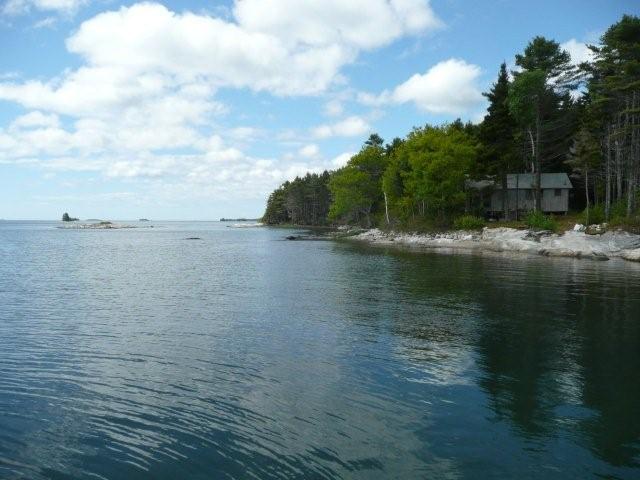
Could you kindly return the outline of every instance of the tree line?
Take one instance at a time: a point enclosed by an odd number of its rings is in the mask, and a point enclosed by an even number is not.
[[[321,174],[307,173],[303,178],[297,177],[292,181],[286,181],[268,197],[266,210],[261,221],[269,224],[319,225],[326,225],[328,221],[328,214],[331,203],[331,194],[329,188],[330,173],[326,171]]]
[[[640,17],[626,15],[603,34],[599,46],[589,46],[593,59],[577,66],[558,42],[540,36],[533,38],[515,58],[515,68],[509,73],[505,62],[501,65],[496,81],[485,95],[490,105],[481,124],[464,124],[459,120],[446,125],[416,127],[405,138],[396,138],[387,144],[378,134],[372,134],[359,151],[339,170],[304,176],[283,184],[269,196],[263,222],[270,224],[323,225],[333,223],[352,223],[366,226],[427,221],[449,226],[462,215],[483,215],[482,197],[468,188],[470,179],[492,179],[506,191],[508,173],[533,173],[534,210],[541,211],[541,174],[545,172],[567,172],[583,193],[574,204],[585,209],[586,223],[612,220],[639,223],[637,218],[640,187]],[[507,204],[503,202],[504,218],[508,217]]]

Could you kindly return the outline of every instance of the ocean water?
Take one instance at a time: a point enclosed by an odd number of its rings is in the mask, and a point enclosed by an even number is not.
[[[149,222],[154,228],[102,231],[60,230],[57,222],[0,222],[0,479],[128,479],[321,478],[556,479],[640,479],[640,265],[622,261],[598,262],[583,260],[406,251],[341,242],[284,242],[285,230],[262,228],[233,229],[216,222]]]

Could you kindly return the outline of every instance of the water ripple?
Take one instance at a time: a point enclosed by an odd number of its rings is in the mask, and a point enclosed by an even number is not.
[[[107,232],[63,232],[48,224],[4,224],[0,227],[0,478],[60,479],[279,478],[503,478],[524,475],[533,478],[632,478],[640,472],[640,391],[634,381],[640,368],[640,269],[628,264],[537,258],[526,260],[498,256],[420,254],[326,242],[280,242],[281,231],[222,228],[216,224],[164,224],[162,229]],[[204,241],[187,245],[182,238],[196,233]]]

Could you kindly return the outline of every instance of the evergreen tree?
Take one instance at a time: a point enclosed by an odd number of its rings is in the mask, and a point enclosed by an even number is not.
[[[365,143],[366,146],[383,147],[381,146],[385,143],[382,137],[376,133],[372,133],[369,137]]]
[[[508,99],[510,86],[506,63],[502,63],[498,77],[490,91],[484,94],[489,101],[488,112],[480,126],[479,138],[482,144],[480,163],[485,174],[496,175],[500,180],[503,194],[502,201],[504,218],[508,218],[507,187],[507,174],[513,169],[516,162],[515,136],[518,125],[509,108]]]
[[[614,198],[622,202],[626,195],[626,213],[628,218],[635,209],[640,171],[640,17],[625,15],[620,21],[610,27],[602,37],[600,47],[591,47],[595,55],[595,61],[590,65],[584,65],[585,70],[591,75],[588,84],[589,109],[600,114],[602,143],[605,161],[605,211],[608,219]]]
[[[558,149],[558,144],[567,146],[568,139],[573,132],[569,117],[558,113],[565,112],[571,105],[571,98],[569,92],[577,87],[577,69],[572,65],[569,53],[562,49],[557,42],[538,36],[529,43],[522,54],[516,55],[516,65],[521,69],[513,72],[514,80],[509,91],[509,105],[511,112],[523,128],[529,140],[532,160],[532,169],[535,174],[534,189],[536,210],[540,211],[542,202],[541,175],[544,163],[567,153],[568,149]]]
[[[586,224],[590,225],[590,207],[589,184],[589,174],[599,166],[601,153],[599,144],[593,135],[586,127],[582,127],[579,131],[574,140],[567,162],[574,170],[582,175],[585,184],[586,218]]]
[[[269,196],[266,208],[262,221],[268,224],[284,224],[289,223],[297,225],[323,225],[327,223],[327,218],[331,200],[328,186],[330,177],[329,172],[325,171],[321,175],[308,173],[303,178],[297,177],[291,182],[285,182]]]

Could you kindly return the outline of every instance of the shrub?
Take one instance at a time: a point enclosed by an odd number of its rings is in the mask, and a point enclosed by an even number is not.
[[[528,214],[526,219],[526,223],[529,228],[536,230],[548,230],[555,231],[558,229],[558,225],[556,221],[553,216],[548,216],[539,211],[533,211]]]
[[[613,217],[609,223],[610,228],[620,228],[627,231],[638,234],[640,233],[640,214],[636,214],[629,217]]]
[[[404,232],[417,233],[431,233],[441,231],[442,229],[433,219],[428,217],[417,216],[414,218],[409,218],[394,225],[393,229]]]
[[[610,219],[614,219],[620,221],[627,217],[627,205],[626,200],[623,199],[612,202],[610,210]]]
[[[634,215],[632,214],[631,218],[627,218],[627,203],[626,199],[622,199],[611,202],[609,223],[620,225],[634,224]],[[605,211],[605,205],[602,203],[591,208],[589,216],[589,224],[600,224],[606,222]],[[586,217],[586,210],[581,215],[581,221],[587,226]]]
[[[458,218],[454,221],[454,229],[459,230],[477,230],[481,229],[485,226],[485,222],[482,218],[470,215],[465,215]]]
[[[589,219],[587,219],[586,208],[582,213],[580,217],[581,223],[585,225],[600,224],[605,222],[605,210],[603,204],[597,204],[599,205],[592,206],[589,210]]]

